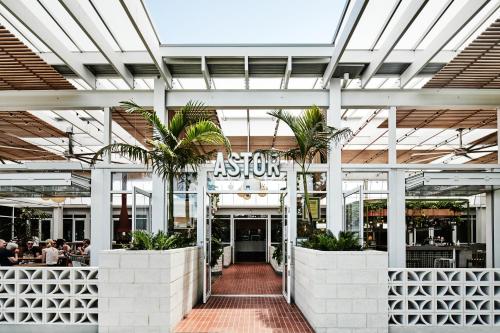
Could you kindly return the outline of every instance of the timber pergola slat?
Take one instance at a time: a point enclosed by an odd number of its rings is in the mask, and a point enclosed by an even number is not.
[[[76,89],[65,78],[27,47],[4,27],[0,25],[0,90],[44,90],[51,89],[55,90],[64,89]]]

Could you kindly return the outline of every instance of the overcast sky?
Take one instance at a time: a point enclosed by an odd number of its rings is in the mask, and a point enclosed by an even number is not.
[[[207,44],[230,43],[331,43],[340,16],[346,0],[194,0],[145,0],[162,43],[167,44],[198,43]]]

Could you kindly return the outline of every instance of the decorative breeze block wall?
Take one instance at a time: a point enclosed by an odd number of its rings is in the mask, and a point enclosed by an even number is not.
[[[14,267],[0,267],[0,326],[10,324],[55,324],[65,325],[69,324],[90,325],[96,326],[98,322],[98,269],[93,267],[37,267],[32,268],[18,266]]]
[[[185,248],[163,251],[139,251],[117,250],[101,251],[99,261],[99,333],[116,332],[171,332],[176,325],[189,313],[200,297],[199,281],[202,277],[200,270],[200,250],[196,247]]]
[[[320,251],[298,247],[294,247],[294,301],[317,333],[336,332],[352,333],[357,332],[388,332],[388,297],[387,293],[388,287],[387,275],[388,259],[386,252],[372,251],[338,251]]]
[[[389,269],[389,325],[394,326],[430,326],[439,327],[448,326],[455,327],[460,326],[476,327],[498,326],[500,332],[500,269]]]

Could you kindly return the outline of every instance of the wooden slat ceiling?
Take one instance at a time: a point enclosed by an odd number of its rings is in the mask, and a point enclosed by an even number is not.
[[[388,163],[388,150],[359,150],[343,149],[342,152],[342,163],[359,164],[367,164]],[[419,162],[428,157],[435,157],[435,159],[450,153],[450,150],[438,150],[443,155],[420,156],[416,156],[412,154],[422,152],[418,150],[397,150],[397,163],[428,163],[431,161],[427,161]]]
[[[67,89],[75,89],[75,87],[71,84],[60,74],[32,51],[4,27],[0,25],[0,90],[44,90]]]
[[[500,88],[500,18],[499,18],[448,64],[441,69],[423,88],[484,88],[489,89],[496,88]]]
[[[40,119],[25,111],[16,111],[6,112],[0,112],[0,160],[9,160],[13,161],[30,160],[62,160],[64,157],[57,155],[42,148],[26,142],[21,138],[61,138],[67,136],[61,131]]]
[[[261,149],[271,149],[273,137],[271,136],[250,136],[250,149],[247,148],[247,136],[229,136],[228,138],[231,144],[232,151],[237,153],[251,151],[255,151]],[[295,138],[291,136],[277,136],[275,141],[274,148],[278,150],[286,150],[296,146],[295,142]],[[207,151],[216,150],[220,151],[222,147],[218,146],[208,145],[203,145],[204,150]]]
[[[497,152],[493,152],[478,158],[467,162],[467,164],[496,164],[498,160],[498,156]]]
[[[495,109],[409,109],[398,109],[396,114],[398,128],[458,128],[478,128],[489,129],[497,127],[496,116],[497,114]],[[387,128],[388,124],[386,119],[378,128]]]

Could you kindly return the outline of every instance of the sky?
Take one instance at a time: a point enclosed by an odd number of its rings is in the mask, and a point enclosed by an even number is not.
[[[312,44],[331,43],[346,0],[251,0],[247,1],[239,0],[145,0],[146,4],[160,38],[162,44],[212,44],[235,43],[245,44],[260,43],[280,43],[284,44],[293,43],[298,44],[305,43]]]

